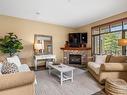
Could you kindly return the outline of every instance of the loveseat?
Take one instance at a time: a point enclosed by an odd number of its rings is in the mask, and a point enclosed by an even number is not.
[[[35,95],[35,89],[34,85],[35,87],[34,80],[35,82],[35,77],[34,72],[30,71],[26,72],[19,72],[15,74],[12,74],[0,75],[0,95]]]
[[[105,63],[101,64],[97,64],[94,59],[94,62],[92,57],[92,60],[89,62],[88,63],[87,68],[88,66],[88,71],[93,75],[96,80],[102,84],[106,83],[105,82],[105,79],[108,78],[119,78],[123,79],[127,81],[127,64],[126,60],[127,62],[127,57],[125,56],[115,56],[107,55],[106,60],[105,58]]]
[[[29,66],[27,64],[27,60],[24,58],[19,59],[18,56],[14,56],[14,57],[8,59],[7,57],[7,61],[10,61],[11,64],[11,62],[14,63],[16,62],[16,64],[19,63],[18,68],[18,70],[19,72],[8,74],[3,74],[0,72],[0,95],[35,95],[35,85],[36,81],[34,72],[30,70]],[[2,61],[0,58],[1,63],[0,64],[0,70],[1,72],[2,64],[3,66]]]

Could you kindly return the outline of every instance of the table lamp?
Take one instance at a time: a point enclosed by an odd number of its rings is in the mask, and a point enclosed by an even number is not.
[[[127,44],[127,39],[119,39],[118,41],[118,45],[121,46],[126,46]]]
[[[34,49],[39,51],[39,54],[41,49],[41,53],[43,53],[44,47],[45,46],[41,43],[35,43],[34,45]]]

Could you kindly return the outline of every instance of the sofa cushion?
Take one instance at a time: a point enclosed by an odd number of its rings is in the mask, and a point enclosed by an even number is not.
[[[102,72],[103,71],[113,71],[111,72],[115,71],[118,72],[123,71],[123,72],[127,71],[127,64],[125,63],[110,63],[106,64],[102,64],[100,68]]]
[[[4,64],[0,63],[0,75],[2,75],[1,70],[3,65]]]
[[[0,91],[2,92],[4,90],[8,91],[13,92],[15,91],[16,93],[16,89],[15,88],[19,89],[18,87],[22,87],[20,89],[23,89],[24,86],[26,85],[33,84],[35,80],[35,76],[34,72],[30,72],[32,71],[28,72],[24,72],[26,73],[22,72],[19,72],[15,74],[8,74],[1,76],[0,77]],[[18,94],[18,91],[17,94],[13,94],[11,93],[6,95],[8,95],[24,95],[22,91],[22,94]],[[4,95],[6,94],[0,94],[0,95]],[[31,94],[29,95],[33,95],[35,94]],[[30,86],[25,86],[28,87]],[[25,95],[27,95],[26,93]]]
[[[100,68],[100,64],[96,64],[95,62],[88,62],[88,67],[93,70],[96,74],[99,74]]]
[[[12,56],[14,57],[7,58],[7,60],[9,63],[13,63],[17,65],[17,66],[21,66],[21,64],[20,60],[18,56]]]
[[[109,63],[126,63],[127,61],[127,56],[111,56],[110,61],[109,59]]]
[[[7,74],[14,73],[18,72],[18,68],[16,64],[12,63],[9,63],[7,62],[3,64],[1,70],[2,75],[3,74]]]
[[[30,71],[30,70],[27,64],[22,64],[22,65],[18,67],[20,73],[21,72],[25,72]]]
[[[4,64],[0,63],[0,71],[1,69],[3,65]]]

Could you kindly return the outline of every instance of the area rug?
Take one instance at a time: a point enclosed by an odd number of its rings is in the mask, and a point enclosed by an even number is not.
[[[61,87],[59,79],[55,76],[51,75],[49,75],[47,70],[39,71],[37,71],[35,72],[37,80],[36,91],[36,95],[91,95],[97,92],[102,90],[103,88],[103,86],[102,86],[97,82],[96,81],[87,70],[83,70],[76,68],[74,71],[74,82],[69,81],[65,81]]]
[[[91,95],[107,95],[104,90],[103,88],[102,90]]]

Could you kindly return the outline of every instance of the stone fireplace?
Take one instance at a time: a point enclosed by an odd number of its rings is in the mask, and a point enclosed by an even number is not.
[[[87,51],[83,50],[64,50],[64,53],[63,58],[64,64],[74,64],[81,65],[87,63]]]

